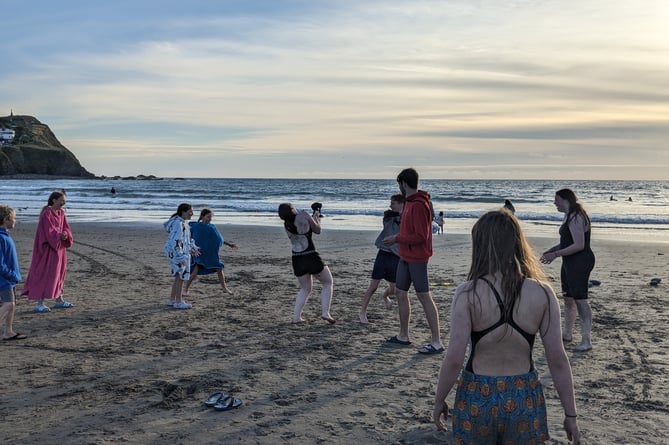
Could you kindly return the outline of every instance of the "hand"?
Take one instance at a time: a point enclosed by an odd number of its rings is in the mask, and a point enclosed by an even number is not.
[[[392,235],[387,237],[382,240],[383,244],[387,246],[391,246],[396,243],[396,235]]]
[[[576,417],[565,417],[563,424],[568,440],[572,441],[573,445],[580,445],[580,432],[578,426]]]
[[[231,249],[236,250],[238,249],[238,246],[234,243],[228,243],[228,245]]]
[[[444,420],[448,418],[448,407],[447,402],[444,401],[440,402],[436,402],[435,407],[433,413],[433,420],[439,431],[446,431],[447,429],[445,425],[442,420],[442,415]]]
[[[540,262],[545,264],[549,264],[554,260],[557,258],[557,254],[554,252],[546,252],[540,257]]]
[[[199,248],[195,248],[194,250],[193,248],[191,254],[196,257],[201,255],[201,252]]]
[[[67,233],[63,232],[64,233],[61,233],[60,237],[62,241],[64,241],[68,239],[68,237]]]

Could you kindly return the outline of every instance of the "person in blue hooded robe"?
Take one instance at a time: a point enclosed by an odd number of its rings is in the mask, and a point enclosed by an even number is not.
[[[192,258],[190,278],[183,289],[186,296],[191,285],[198,275],[206,275],[214,273],[218,275],[219,281],[223,290],[229,294],[233,293],[227,286],[223,270],[225,266],[219,255],[220,248],[225,245],[233,249],[237,249],[237,245],[233,243],[225,241],[223,237],[215,225],[211,223],[213,216],[213,210],[206,208],[201,211],[198,222],[190,222],[190,227],[191,235],[196,244],[200,247],[200,255]]]

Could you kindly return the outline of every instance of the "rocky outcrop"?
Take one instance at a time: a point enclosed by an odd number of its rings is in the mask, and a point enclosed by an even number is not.
[[[0,147],[0,176],[33,175],[61,176],[91,178],[95,176],[83,167],[73,153],[60,143],[48,126],[31,116],[22,116],[13,115],[0,118],[0,128],[14,130],[14,136],[12,140],[2,140]]]

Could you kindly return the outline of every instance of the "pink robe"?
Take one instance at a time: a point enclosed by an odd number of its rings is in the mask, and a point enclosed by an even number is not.
[[[31,263],[27,278],[23,287],[21,295],[28,295],[29,300],[52,299],[61,296],[66,275],[67,261],[66,250],[72,246],[73,242],[72,233],[63,209],[56,211],[49,207],[45,207],[40,216],[35,237]],[[61,233],[67,234],[67,240],[61,240]]]

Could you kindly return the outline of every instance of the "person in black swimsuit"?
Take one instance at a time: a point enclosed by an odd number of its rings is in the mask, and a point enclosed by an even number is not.
[[[591,230],[591,222],[586,212],[571,189],[560,189],[555,195],[554,203],[558,211],[565,213],[565,218],[559,230],[560,238],[560,243],[547,250],[541,257],[542,262],[548,264],[558,257],[562,256],[561,283],[565,304],[565,317],[563,333],[563,340],[571,343],[577,311],[580,319],[582,338],[581,342],[574,350],[578,352],[583,352],[592,349],[591,339],[592,313],[588,298],[589,278],[595,264],[595,256],[590,246]]]
[[[507,208],[483,214],[472,229],[472,261],[466,282],[457,287],[452,305],[449,343],[439,374],[436,391],[433,418],[438,429],[445,430],[444,420],[449,415],[449,408],[446,399],[458,379],[457,388],[452,410],[454,443],[496,444],[501,443],[543,443],[549,439],[546,406],[542,384],[531,357],[536,334],[540,335],[553,382],[559,396],[565,415],[563,424],[569,440],[578,445],[580,439],[571,369],[562,341],[559,303],[522,231],[518,221]],[[470,358],[463,370],[463,363],[470,344]]]
[[[279,216],[284,222],[284,227],[292,245],[292,264],[294,272],[300,284],[300,289],[297,294],[292,322],[297,323],[303,322],[302,311],[312,290],[313,283],[312,276],[316,276],[323,286],[321,294],[322,319],[332,324],[337,321],[330,315],[330,309],[333,291],[333,280],[332,275],[327,265],[325,265],[315,248],[312,238],[313,233],[320,234],[321,228],[319,221],[320,217],[320,210],[314,210],[313,217],[304,210],[298,213],[291,203],[281,203],[278,209]]]

